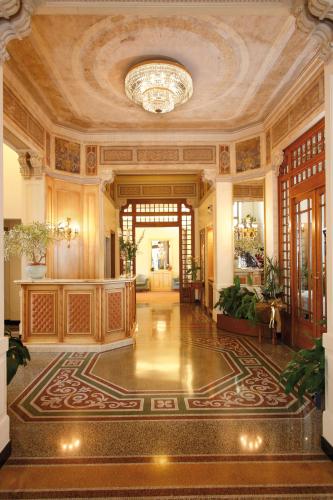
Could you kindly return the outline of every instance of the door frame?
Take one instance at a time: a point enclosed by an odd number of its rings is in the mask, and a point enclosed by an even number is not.
[[[182,220],[182,216],[190,216],[191,220],[190,224],[191,230],[191,253],[190,257],[195,257],[194,208],[188,203],[186,199],[173,199],[168,198],[159,200],[153,199],[128,199],[126,204],[122,206],[119,214],[121,231],[125,230],[124,229],[123,219],[132,215],[132,238],[135,242],[137,228],[155,227],[179,227],[179,282],[180,302],[194,302],[195,294],[195,290],[189,284],[186,276],[186,272],[188,265],[185,260],[183,248],[184,246],[182,230],[183,229]],[[137,211],[135,207],[139,204],[141,205],[154,204],[166,205],[168,204],[177,205],[177,210],[172,212],[168,211],[150,212]],[[178,220],[163,222],[147,222],[137,221],[137,217],[148,217],[153,215],[163,217],[172,216],[176,216]],[[135,275],[136,269],[136,261],[133,262],[133,272]],[[123,269],[123,263],[120,257],[120,269]],[[132,206],[132,211],[128,211],[128,206]],[[186,211],[181,210],[183,204],[185,207]]]
[[[300,184],[295,186],[290,189],[291,239],[290,237],[291,251],[291,288],[292,292],[291,297],[292,327],[292,344],[299,347],[308,348],[312,347],[313,343],[310,338],[306,339],[298,333],[300,326],[305,330],[305,337],[308,333],[311,337],[319,337],[323,331],[323,327],[319,323],[319,304],[322,304],[322,295],[320,295],[318,290],[319,270],[318,266],[319,260],[319,248],[321,250],[321,245],[320,222],[319,218],[320,214],[318,209],[319,205],[319,193],[325,192],[325,175],[322,171],[321,173]],[[296,229],[296,216],[295,207],[297,202],[310,197],[312,201],[312,225],[311,229],[312,233],[311,245],[312,259],[312,282],[313,320],[312,325],[306,320],[301,320],[298,316],[298,310],[297,306],[298,300],[298,276],[297,261],[296,254],[297,250],[296,241],[297,234]]]

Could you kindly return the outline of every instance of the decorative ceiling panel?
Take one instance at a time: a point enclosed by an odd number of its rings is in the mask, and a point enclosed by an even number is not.
[[[117,130],[233,130],[261,121],[278,101],[282,94],[296,79],[316,53],[317,45],[309,42],[308,35],[296,30],[294,17],[284,10],[263,9],[261,16],[254,8],[252,16],[245,4],[238,7],[237,14],[222,9],[213,15],[206,14],[202,9],[197,10],[189,5],[176,15],[157,8],[150,15],[148,10],[116,10],[109,15],[38,15],[33,18],[31,35],[25,40],[12,40],[7,48],[12,58],[7,67],[19,76],[31,94],[44,108],[55,123],[93,132]],[[183,63],[193,76],[194,92],[191,100],[171,113],[157,116],[146,112],[127,98],[124,89],[124,79],[127,71],[134,64],[150,57],[168,57]]]

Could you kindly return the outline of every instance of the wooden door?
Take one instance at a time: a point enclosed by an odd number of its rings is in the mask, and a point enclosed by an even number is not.
[[[326,301],[325,292],[325,261],[326,257],[324,232],[325,222],[325,195],[324,186],[292,197],[292,232],[293,237],[292,264],[292,283],[293,343],[299,347],[311,347],[313,343],[311,338],[319,336],[323,330],[321,322],[326,313],[325,308]]]

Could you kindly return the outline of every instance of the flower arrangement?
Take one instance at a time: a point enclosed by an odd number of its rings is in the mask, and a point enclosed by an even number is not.
[[[130,274],[132,265],[132,263],[134,260],[140,244],[144,236],[144,230],[138,241],[134,242],[129,236],[125,236],[121,230],[119,232],[119,241],[120,253],[122,258],[125,263],[125,268],[126,274]]]
[[[45,265],[46,261],[46,254],[48,245],[52,243],[56,238],[56,234],[51,224],[36,221],[28,225],[21,224],[14,226],[11,230],[4,232],[4,256],[5,260],[9,259],[11,255],[26,256],[30,265],[35,266]]]
[[[198,273],[201,269],[200,265],[199,267],[198,259],[194,257],[190,257],[189,260],[189,266],[187,270],[186,271],[186,275],[190,275],[191,277],[192,282],[196,281]]]

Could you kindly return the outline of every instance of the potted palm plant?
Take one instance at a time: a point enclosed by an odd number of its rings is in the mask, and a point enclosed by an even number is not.
[[[313,397],[318,408],[323,407],[323,397],[325,389],[325,351],[322,342],[322,337],[313,340],[314,344],[313,348],[309,349],[302,349],[295,353],[292,359],[280,375],[280,381],[284,384],[286,394],[288,394],[295,389],[301,402],[302,402],[306,392]]]
[[[26,272],[31,279],[41,279],[45,277],[46,271],[46,257],[47,247],[55,240],[56,236],[55,231],[49,223],[38,222],[36,221],[30,224],[19,224],[15,226],[10,230],[4,233],[4,254],[5,260],[9,260],[11,255],[25,256],[28,260],[28,264],[26,267]]]
[[[217,328],[231,332],[240,334],[256,336],[259,334],[258,325],[257,306],[259,302],[259,297],[256,292],[241,286],[239,277],[235,277],[234,285],[221,290],[219,293],[219,299],[214,307],[220,310],[220,314],[217,314]]]
[[[24,346],[20,338],[13,337],[11,331],[5,328],[5,336],[9,336],[9,346],[7,352],[7,384],[8,386],[15,375],[20,365],[25,366],[30,359],[30,355],[28,350],[26,346]]]

